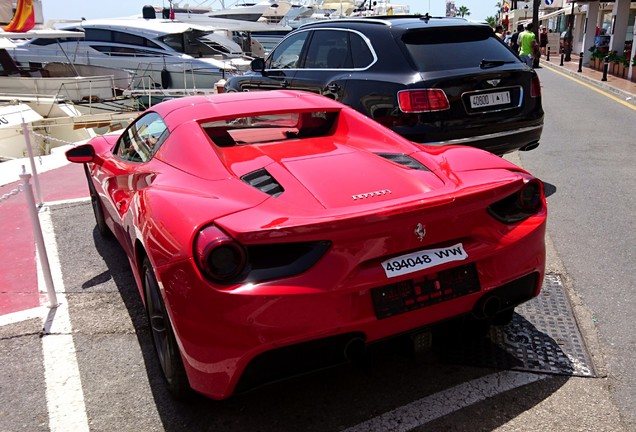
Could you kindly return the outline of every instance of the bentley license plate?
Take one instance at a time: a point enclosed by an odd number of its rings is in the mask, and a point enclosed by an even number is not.
[[[506,91],[504,92],[488,93],[484,93],[470,96],[470,100],[471,108],[483,108],[481,107],[500,105],[509,104],[511,101],[510,92]]]

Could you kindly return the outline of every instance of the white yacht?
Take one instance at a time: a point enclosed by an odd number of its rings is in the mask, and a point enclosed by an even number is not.
[[[24,65],[57,62],[103,66],[128,70],[135,74],[133,86],[138,88],[191,89],[210,89],[218,81],[242,70],[247,70],[251,59],[244,56],[241,47],[223,34],[216,34],[212,28],[163,19],[125,18],[83,21],[62,27],[62,30],[84,33],[84,39],[68,38],[55,39],[39,38],[24,42],[9,51],[17,63]]]
[[[13,38],[46,37],[65,37],[65,33],[39,29],[20,34],[0,33],[0,160],[25,157],[26,143],[22,123],[28,124],[34,155],[47,155],[51,148],[96,136],[92,128],[111,125],[111,120],[120,128],[134,116],[132,107],[137,101],[131,100],[122,105],[119,95],[130,83],[131,75],[121,70],[92,66],[50,63],[41,68],[19,68],[6,50],[14,47]]]
[[[13,159],[22,158],[28,155],[27,145],[23,131],[23,124],[26,124],[30,132],[30,141],[34,156],[49,155],[52,148],[70,144],[89,139],[98,135],[97,130],[103,129],[103,131],[119,129],[124,127],[139,113],[129,112],[116,112],[87,115],[80,112],[75,105],[56,98],[40,96],[36,98],[25,97],[22,101],[0,101],[0,162]]]
[[[264,0],[257,2],[253,2],[242,0],[226,8],[224,2],[221,2],[221,8],[206,14],[211,17],[233,19],[247,21],[257,21],[263,17],[279,17],[278,21],[291,9],[291,5],[288,1]]]

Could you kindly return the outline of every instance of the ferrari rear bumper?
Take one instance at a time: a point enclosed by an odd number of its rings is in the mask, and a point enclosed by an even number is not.
[[[421,305],[395,309],[388,315],[379,312],[378,304],[373,298],[373,290],[385,290],[386,286],[353,286],[349,289],[320,290],[310,285],[319,275],[309,279],[301,292],[293,281],[277,281],[275,294],[269,296],[263,287],[246,286],[238,290],[219,291],[195,276],[191,262],[176,263],[160,271],[172,320],[190,383],[194,390],[215,399],[227,398],[234,393],[275,380],[346,361],[354,356],[368,344],[406,333],[469,314],[482,317],[516,306],[539,294],[545,270],[545,219],[509,243],[489,246],[469,251],[472,261],[447,264],[424,275],[434,287],[442,279],[457,280],[466,268],[474,267],[478,280],[477,289],[463,290],[458,288],[464,281],[451,285],[444,299],[438,302],[422,301]],[[420,294],[412,289],[400,302],[416,301]],[[442,283],[442,292],[448,288]]]
[[[332,366],[352,361],[360,360],[364,353],[368,344],[364,332],[350,332],[328,337],[317,339],[263,352],[252,359],[242,373],[234,392],[239,393],[276,381]],[[539,273],[531,273],[481,296],[473,308],[472,314],[477,318],[485,318],[507,309],[513,308],[531,299],[534,295],[539,277]],[[422,327],[408,331],[415,333],[421,332]]]

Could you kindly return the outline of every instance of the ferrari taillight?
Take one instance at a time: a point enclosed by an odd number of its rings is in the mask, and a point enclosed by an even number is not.
[[[541,87],[539,77],[535,75],[532,79],[531,84],[531,97],[537,97],[541,96]]]
[[[515,223],[526,219],[534,214],[538,213],[542,209],[544,204],[543,187],[540,181],[535,179],[526,183],[520,190],[497,202],[488,207],[488,212],[495,218],[504,223]]]
[[[244,248],[237,242],[217,227],[215,226],[209,226],[200,230],[195,240],[194,249],[195,259],[200,269],[204,275],[213,280],[221,283],[235,280],[244,272],[247,261],[247,255]]]
[[[437,111],[448,110],[450,107],[448,99],[444,91],[440,89],[419,89],[415,90],[404,90],[398,92],[398,101],[399,107],[403,112],[408,113],[428,112]]]

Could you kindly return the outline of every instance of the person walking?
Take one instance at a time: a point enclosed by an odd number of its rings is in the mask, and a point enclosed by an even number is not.
[[[542,25],[540,26],[539,39],[539,43],[541,54],[541,55],[545,56],[547,54],[546,51],[547,46],[548,42],[548,33],[546,27]]]
[[[518,24],[517,27],[516,31],[512,34],[510,41],[510,46],[513,52],[517,54],[519,53],[519,45],[518,38],[520,34],[524,29],[523,24]]]
[[[495,30],[495,32],[496,36],[503,40],[504,38],[504,30],[502,25],[496,25]]]
[[[533,31],[533,26],[532,21],[526,25],[525,30],[519,36],[519,56],[529,67],[533,67],[534,64],[535,52],[538,51],[538,46],[535,33]]]

